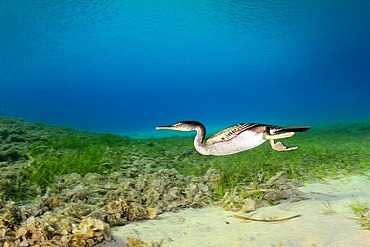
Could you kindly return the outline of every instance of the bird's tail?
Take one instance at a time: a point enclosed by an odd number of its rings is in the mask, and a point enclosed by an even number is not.
[[[277,131],[279,132],[305,132],[311,128],[310,126],[285,126],[287,127],[282,127],[282,128]]]

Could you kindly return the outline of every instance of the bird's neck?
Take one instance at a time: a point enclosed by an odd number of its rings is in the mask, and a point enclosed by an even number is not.
[[[194,146],[196,150],[200,153],[204,155],[206,155],[208,154],[205,143],[205,137],[206,131],[204,126],[202,125],[200,125],[195,129],[197,133],[194,139]]]

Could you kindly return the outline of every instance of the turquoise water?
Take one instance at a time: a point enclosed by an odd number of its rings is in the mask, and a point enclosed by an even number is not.
[[[0,115],[19,117],[26,120],[67,126],[92,131],[118,133],[146,133],[156,135],[154,127],[188,119],[197,120],[212,128],[216,126],[225,127],[238,122],[260,122],[279,125],[309,125],[325,122],[363,120],[370,116],[370,45],[370,1],[196,1],[192,0],[176,1],[112,1],[24,1],[2,0],[0,6]]]

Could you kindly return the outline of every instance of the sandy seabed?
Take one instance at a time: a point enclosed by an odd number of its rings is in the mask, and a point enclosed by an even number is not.
[[[300,188],[307,199],[296,202],[287,202],[274,206],[261,208],[251,213],[242,215],[258,219],[271,219],[284,218],[296,215],[302,215],[300,217],[277,223],[248,221],[233,217],[240,214],[234,212],[226,211],[221,207],[216,206],[199,209],[187,209],[172,213],[163,213],[155,219],[133,223],[125,226],[112,228],[113,241],[98,245],[111,247],[126,246],[127,237],[135,237],[147,242],[162,242],[162,247],[183,247],[206,246],[218,247],[231,246],[239,247],[250,246],[318,247],[322,246],[329,247],[365,247],[370,246],[370,230],[362,230],[348,204],[357,202],[370,204],[370,178],[358,176],[352,176],[329,180],[324,183],[316,183],[306,184]]]

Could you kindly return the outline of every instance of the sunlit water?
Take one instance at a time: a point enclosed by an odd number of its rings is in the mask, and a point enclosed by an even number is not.
[[[240,122],[261,122],[280,125],[299,124],[307,125],[324,122],[362,120],[370,116],[370,38],[370,1],[196,1],[192,0],[182,1],[42,1],[38,0],[26,1],[2,0],[0,6],[0,115],[20,117],[26,120],[69,126],[80,129],[118,133],[146,133],[155,136],[154,127],[189,119],[201,121],[207,126],[216,129]]]

